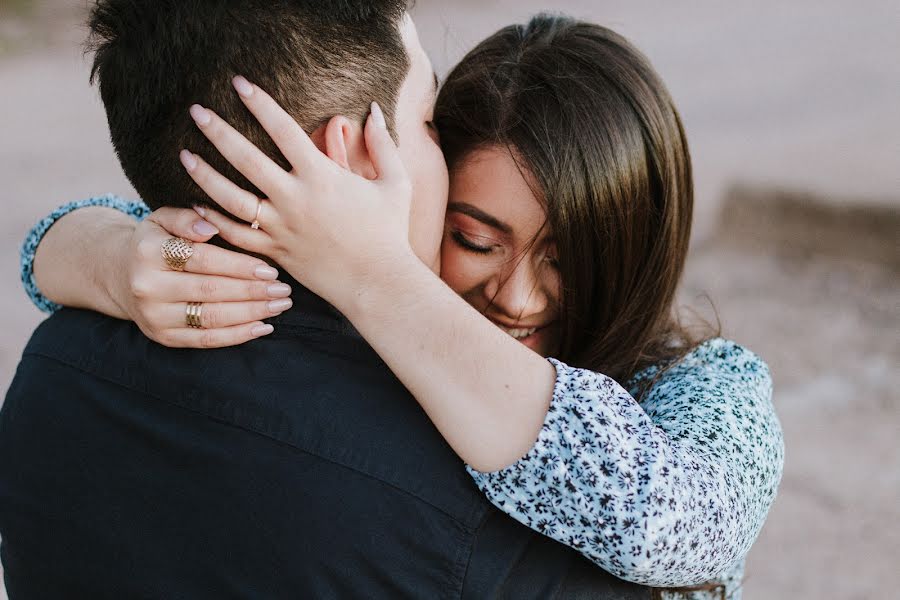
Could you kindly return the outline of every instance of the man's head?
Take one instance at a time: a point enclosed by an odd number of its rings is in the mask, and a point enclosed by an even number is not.
[[[189,207],[209,201],[178,164],[178,152],[185,147],[202,155],[212,166],[249,191],[261,193],[227,163],[195,127],[187,112],[195,102],[213,109],[286,169],[289,165],[234,92],[229,80],[236,74],[243,75],[270,93],[318,142],[333,115],[347,116],[346,143],[352,146],[349,156],[367,159],[360,131],[373,99],[383,107],[391,131],[398,142],[417,192],[413,210],[412,235],[415,249],[426,262],[436,260],[446,195],[446,168],[428,128],[434,93],[433,72],[406,11],[408,0],[346,0],[323,2],[312,0],[232,0],[213,2],[202,0],[97,0],[90,19],[90,47],[96,52],[91,77],[98,81],[114,146],[125,173],[146,203],[153,208],[164,206]]]

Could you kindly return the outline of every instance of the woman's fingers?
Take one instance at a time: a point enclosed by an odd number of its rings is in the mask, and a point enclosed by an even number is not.
[[[233,78],[233,85],[244,103],[259,122],[294,168],[300,171],[306,171],[320,167],[324,157],[300,125],[263,90],[240,76]]]
[[[220,231],[220,238],[237,247],[254,253],[271,257],[273,245],[271,237],[262,230],[255,230],[243,223],[239,223],[213,210],[205,209],[197,209],[204,211],[204,217]]]
[[[249,222],[256,220],[258,210],[261,224],[266,216],[260,210],[262,200],[252,193],[243,189],[221,174],[200,157],[187,150],[183,150],[180,155],[181,162],[189,175],[206,194],[217,204],[229,213]]]
[[[228,162],[264,193],[270,196],[276,194],[279,189],[283,189],[283,184],[289,176],[282,168],[213,111],[196,104],[190,108],[191,116],[204,135],[210,140]]]
[[[169,273],[162,277],[157,277],[147,282],[140,280],[134,282],[132,292],[139,299],[156,299],[165,298],[171,301],[188,301],[208,303],[258,301],[288,298],[292,292],[290,285],[277,281],[251,281],[233,278],[189,273]]]
[[[208,244],[195,244],[193,254],[185,265],[184,271],[189,273],[220,276],[238,279],[273,281],[278,278],[278,271],[264,262],[257,258]]]
[[[203,329],[221,329],[264,320],[277,316],[290,309],[294,305],[290,298],[263,301],[241,302],[202,303],[200,310],[200,324]],[[187,327],[187,302],[168,304],[160,308],[153,321],[160,324],[160,329],[174,329]]]
[[[372,102],[371,111],[365,127],[365,137],[368,150],[380,180],[387,181],[398,181],[406,179],[406,172],[398,149],[387,128],[385,118],[378,102]]]
[[[208,222],[198,216],[196,212],[190,209],[183,209],[168,207],[164,207],[157,210],[147,217],[147,220],[155,223],[164,229],[173,236],[183,238],[195,242],[205,242],[218,233],[218,229]]]
[[[164,331],[158,337],[157,341],[166,346],[176,348],[199,348],[203,349],[220,348],[234,346],[268,335],[274,331],[273,326],[259,322],[255,322],[221,329],[197,329],[181,328]]]

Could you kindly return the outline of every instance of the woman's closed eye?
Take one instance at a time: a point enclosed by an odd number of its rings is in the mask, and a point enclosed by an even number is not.
[[[495,247],[494,245],[481,245],[475,242],[464,234],[459,230],[451,230],[451,237],[459,246],[465,250],[479,254],[490,254]]]
[[[560,267],[558,258],[554,256],[548,254],[544,256],[544,259],[550,267],[558,271]]]

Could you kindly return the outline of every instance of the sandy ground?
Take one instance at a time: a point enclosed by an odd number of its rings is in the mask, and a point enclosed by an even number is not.
[[[862,599],[892,597],[900,584],[895,564],[900,553],[900,454],[897,450],[900,347],[900,260],[896,238],[900,205],[897,142],[900,137],[900,99],[896,8],[886,1],[840,2],[836,0],[740,3],[591,2],[571,0],[552,7],[613,26],[644,49],[668,83],[684,117],[695,161],[698,197],[695,243],[682,295],[686,304],[703,307],[702,293],[712,297],[727,334],[760,353],[772,366],[778,407],[786,434],[787,464],[779,498],[749,561],[745,599],[815,598]],[[83,33],[75,26],[83,3],[42,3],[29,17],[13,16],[7,0],[0,0],[0,178],[5,186],[0,236],[0,302],[3,336],[0,345],[0,390],[7,386],[29,333],[43,317],[25,301],[18,280],[17,244],[35,219],[63,201],[109,192],[133,195],[110,149],[102,108],[87,81],[87,66],[78,47]],[[419,0],[416,13],[423,41],[442,75],[472,44],[501,25],[516,21],[549,4],[530,1]]]

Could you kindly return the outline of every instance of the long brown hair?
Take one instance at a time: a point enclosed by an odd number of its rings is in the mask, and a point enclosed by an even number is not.
[[[691,160],[680,117],[664,85],[645,57],[625,39],[607,28],[557,15],[540,14],[526,24],[505,27],[474,48],[448,76],[437,101],[435,118],[450,169],[457,167],[474,151],[493,146],[507,147],[543,204],[557,243],[562,289],[560,358],[573,365],[601,372],[624,383],[644,366],[671,363],[701,342],[679,323],[672,307],[689,246],[693,205]]]

